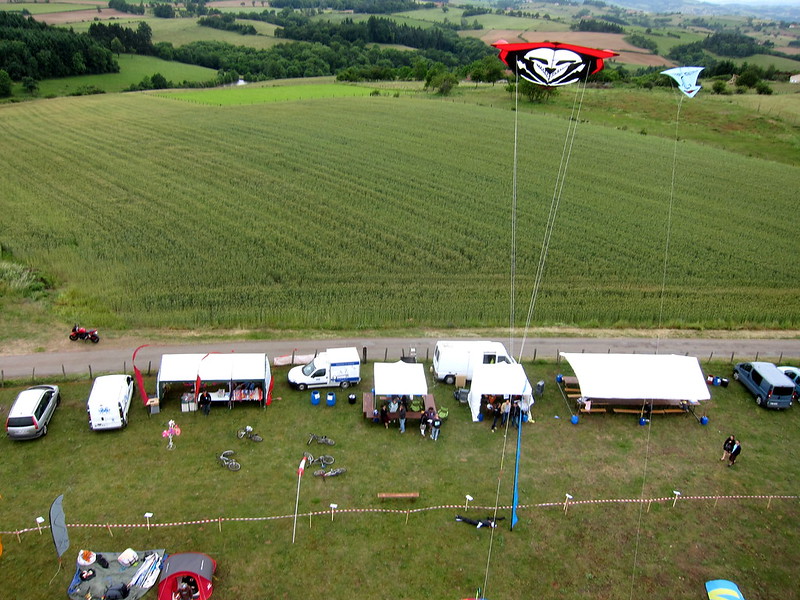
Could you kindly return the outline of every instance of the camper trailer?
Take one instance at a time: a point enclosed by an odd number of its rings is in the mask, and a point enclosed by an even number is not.
[[[87,411],[91,430],[119,429],[127,426],[129,408],[134,388],[133,377],[129,375],[120,374],[96,377],[87,404]]]
[[[510,356],[502,343],[491,341],[438,341],[435,347],[433,360],[432,371],[436,379],[452,385],[460,375],[471,382],[475,366],[479,364],[491,364],[504,363],[513,364],[517,362]]]
[[[318,354],[312,361],[305,365],[295,367],[288,372],[288,380],[291,385],[302,391],[308,388],[319,387],[338,387],[344,388],[360,383],[360,359],[356,347],[329,349]]]

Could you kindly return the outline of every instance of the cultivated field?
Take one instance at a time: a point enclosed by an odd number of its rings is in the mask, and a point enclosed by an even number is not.
[[[165,403],[160,414],[149,417],[134,403],[128,428],[122,432],[90,433],[86,421],[85,402],[90,382],[61,382],[64,398],[45,439],[23,443],[0,438],[2,492],[0,522],[4,597],[37,600],[64,597],[80,548],[104,552],[151,548],[206,552],[218,561],[214,598],[466,598],[482,587],[487,598],[585,598],[666,600],[703,597],[703,582],[723,577],[737,582],[748,600],[798,599],[798,465],[791,458],[797,445],[798,408],[779,413],[759,409],[739,384],[712,388],[708,426],[702,426],[690,415],[655,416],[647,427],[638,426],[636,415],[582,415],[578,426],[570,425],[570,410],[552,381],[561,368],[553,364],[525,365],[530,381],[546,380],[545,395],[534,408],[534,422],[523,425],[519,524],[509,532],[516,434],[490,433],[488,422],[471,423],[467,408],[454,404],[451,386],[431,386],[439,405],[451,408],[438,442],[422,439],[413,423],[404,435],[363,420],[360,403],[349,405],[340,391],[336,407],[311,406],[307,393],[291,392],[285,385],[286,368],[276,370],[275,403],[264,411],[254,405],[212,409],[210,416],[180,412],[177,401]],[[322,448],[349,472],[325,483],[307,473],[301,482],[295,545],[291,543],[298,463],[305,449],[320,455]],[[47,515],[51,501],[62,492],[71,542],[60,573],[48,529],[39,536],[34,518]],[[496,502],[504,520],[494,533],[453,521],[457,513],[480,519],[493,513]],[[732,432],[743,441],[743,453],[733,470],[720,461],[722,440]],[[216,465],[215,456],[224,449],[234,449],[243,469],[233,474]],[[167,452],[162,434],[170,417],[183,429],[173,452]],[[249,423],[266,439],[261,445],[235,438],[235,430]],[[420,492],[420,500],[377,500],[378,492]],[[335,447],[305,445],[311,431],[336,439]],[[0,388],[0,413],[5,413],[19,388]],[[729,364],[705,365],[706,374],[729,375]],[[372,364],[365,366],[359,393],[372,385]],[[152,529],[145,528],[144,512],[154,513]],[[565,512],[565,493],[574,496]],[[465,495],[474,497],[465,512]],[[338,505],[332,521],[330,504]]]
[[[3,248],[52,279],[59,291],[51,309],[66,322],[81,321],[108,329],[219,327],[223,328],[336,329],[503,326],[508,325],[514,112],[448,101],[434,102],[386,92],[378,97],[318,99],[239,106],[206,106],[145,94],[42,101],[0,108],[0,152],[9,159],[1,177],[4,217],[17,226],[3,232]],[[786,259],[796,246],[791,214],[799,166],[760,160],[710,147],[646,135],[632,115],[611,109],[617,129],[582,123],[575,140],[533,323],[593,326],[668,326],[797,328],[797,266]],[[568,121],[553,115],[519,113],[516,324],[524,323]],[[674,95],[656,91],[641,97],[665,99],[661,117],[666,130],[675,116]],[[661,290],[667,225],[671,227],[662,310]],[[685,106],[681,118],[689,125],[702,100]]]

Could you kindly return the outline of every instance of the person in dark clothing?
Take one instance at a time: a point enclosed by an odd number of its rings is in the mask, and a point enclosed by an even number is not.
[[[473,525],[477,528],[485,527],[494,528],[497,526],[497,521],[503,520],[505,517],[492,518],[494,517],[488,517],[482,520],[475,520],[464,517],[460,515],[456,515],[455,520],[459,522],[463,522],[468,524]]]
[[[725,461],[723,460],[729,459],[731,450],[732,450],[735,443],[735,437],[731,434],[725,441],[723,445],[723,454],[720,461]]]
[[[210,411],[211,403],[211,399],[210,395],[207,390],[204,389],[199,398],[199,405],[204,415],[208,415]]]
[[[734,466],[736,460],[741,451],[741,444],[739,440],[735,440],[734,445],[730,452],[729,464],[727,465],[730,467]]]

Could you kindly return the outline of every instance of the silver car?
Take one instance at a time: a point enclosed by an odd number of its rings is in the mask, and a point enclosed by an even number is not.
[[[12,439],[32,439],[46,435],[48,426],[56,408],[60,403],[60,391],[57,386],[49,385],[39,385],[27,389],[21,392],[17,397],[9,412],[6,424],[7,436]]]

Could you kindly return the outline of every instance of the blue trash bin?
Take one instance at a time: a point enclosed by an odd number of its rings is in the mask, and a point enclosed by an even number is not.
[[[332,392],[328,392],[326,398],[326,402],[327,406],[334,406],[336,403],[336,397],[335,393]]]
[[[320,392],[315,390],[311,392],[311,404],[314,405],[319,405],[320,401]]]
[[[575,425],[579,423],[579,418],[577,415],[573,415],[570,420],[573,425]]]
[[[705,425],[704,426],[708,424],[709,420],[707,416],[703,416],[700,420],[701,425]]]

